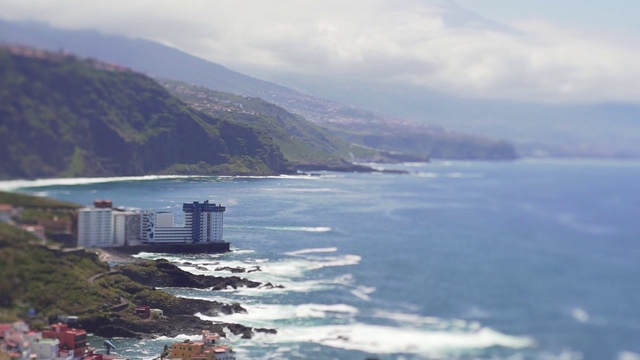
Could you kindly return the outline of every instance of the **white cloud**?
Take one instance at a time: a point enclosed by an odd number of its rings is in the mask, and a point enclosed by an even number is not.
[[[362,0],[345,2],[341,0],[306,1],[288,0],[192,1],[184,2],[131,0],[124,2],[67,1],[3,2],[3,17],[11,19],[30,18],[69,28],[95,28],[107,32],[154,39],[233,68],[236,63],[298,72],[409,83],[466,97],[522,100],[546,102],[585,102],[618,101],[640,102],[640,47],[595,36],[587,32],[555,26],[542,21],[532,21],[501,28],[464,13],[447,1],[420,1]]]

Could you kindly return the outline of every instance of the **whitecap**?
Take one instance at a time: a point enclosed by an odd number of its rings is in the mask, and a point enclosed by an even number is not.
[[[317,253],[336,252],[338,248],[334,247],[329,247],[325,248],[312,248],[299,250],[285,253],[285,255],[296,256],[304,254],[313,253]]]
[[[182,341],[186,340],[197,341],[202,339],[202,335],[197,335],[189,334],[191,335],[183,334],[179,334],[180,335],[178,335],[174,337],[161,336],[154,339],[157,340],[165,340],[163,341],[169,340]]]
[[[352,316],[358,314],[358,309],[352,306],[344,304],[334,304],[330,305],[318,304],[304,304],[296,307],[295,313],[297,317],[318,317],[322,318],[327,317],[328,313],[338,317],[344,317],[340,315]]]
[[[424,178],[436,178],[440,177],[440,174],[433,172],[417,172],[412,174],[415,175],[413,176]]]
[[[242,255],[246,254],[255,253],[255,250],[251,249],[243,249],[231,248],[231,252],[230,255]]]
[[[579,322],[584,323],[588,322],[590,317],[588,313],[584,309],[576,307],[577,308],[572,309],[572,310],[571,314],[574,319]]]
[[[388,354],[400,353],[415,354],[445,354],[450,351],[460,351],[482,349],[497,346],[517,349],[535,346],[535,341],[528,337],[522,337],[507,335],[488,328],[480,328],[474,331],[450,331],[401,328],[357,323],[348,325],[333,325],[310,327],[293,327],[280,329],[278,334],[265,340],[272,342],[310,342],[343,349],[364,351],[369,353]]]
[[[618,354],[618,360],[640,360],[640,354],[634,352],[628,351],[623,351]]]
[[[450,178],[481,178],[485,177],[483,173],[471,173],[455,172],[451,172],[444,175]]]
[[[288,175],[285,174],[281,175],[271,175],[257,176],[245,175],[233,176],[229,176],[229,178],[236,179],[299,179],[308,180],[312,179],[314,180],[318,178],[317,176],[313,176],[304,174],[296,175]]]
[[[251,273],[257,276],[265,274],[291,278],[301,276],[306,272],[329,267],[336,267],[356,265],[360,263],[361,257],[357,255],[349,254],[338,256],[315,257],[311,257],[290,259],[286,259],[279,261],[264,263],[260,265],[262,270],[261,272]]]
[[[18,180],[0,181],[0,190],[9,191],[27,188],[33,188],[53,186],[82,185],[104,183],[126,181],[144,181],[170,179],[191,178],[207,178],[204,176],[180,175],[148,175],[144,176],[120,177],[77,178],[61,178],[45,179],[23,180]]]
[[[351,294],[364,301],[371,301],[369,294],[373,293],[376,289],[375,287],[359,286],[352,290],[351,289]]]
[[[560,224],[565,226],[573,230],[588,234],[599,235],[609,235],[615,233],[615,230],[609,227],[592,223],[587,223],[576,219],[575,215],[571,214],[564,213],[557,216],[557,220]]]
[[[285,288],[263,288],[259,289],[245,288],[233,290],[239,294],[251,296],[270,296],[277,293],[288,292],[305,292],[332,289],[339,285],[351,286],[353,279],[349,274],[330,279],[306,280],[300,279],[308,272],[329,267],[353,266],[360,263],[361,257],[357,255],[348,254],[336,256],[314,256],[315,251],[324,252],[334,251],[334,248],[319,248],[315,249],[304,249],[301,254],[293,258],[286,258],[276,261],[271,261],[267,259],[253,259],[235,260],[231,257],[225,255],[224,258],[196,258],[192,259],[176,258],[169,259],[181,269],[195,275],[219,275],[218,268],[222,267],[243,268],[248,271],[237,275],[250,280],[277,285],[281,285]],[[161,254],[143,254],[143,258],[155,258],[166,257]],[[247,272],[258,267],[260,271]],[[191,264],[183,264],[186,260]]]
[[[491,317],[491,314],[487,311],[476,306],[472,306],[464,315],[465,318],[479,319],[483,319]]]
[[[376,317],[388,319],[395,321],[402,324],[423,325],[435,325],[442,324],[444,321],[436,317],[426,317],[418,315],[395,312],[390,312],[377,310],[372,314]]]
[[[358,309],[352,306],[344,304],[312,304],[292,305],[260,304],[242,304],[248,313],[220,314],[216,316],[210,316],[197,313],[194,315],[203,320],[209,321],[236,322],[256,327],[273,327],[273,322],[280,321],[290,321],[296,319],[322,319],[326,318],[339,319],[350,319],[358,313]]]
[[[268,227],[264,227],[264,229],[280,231],[289,231],[312,232],[317,233],[322,232],[328,232],[332,230],[332,228],[330,227],[326,227],[322,226],[318,227],[298,226],[266,226]]]

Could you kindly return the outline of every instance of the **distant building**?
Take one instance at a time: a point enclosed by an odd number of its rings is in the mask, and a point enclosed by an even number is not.
[[[114,242],[113,233],[113,218],[112,209],[108,208],[83,208],[78,211],[78,246],[87,247],[106,247],[113,246]]]
[[[157,308],[155,309],[150,309],[150,313],[152,318],[157,320],[158,319],[162,318],[164,316],[163,311],[162,309],[157,309]]]
[[[166,212],[162,211],[164,212],[156,212],[156,226],[159,227],[174,227],[175,225],[174,213],[172,212]]]
[[[203,337],[202,341],[193,342],[189,340],[172,344],[169,359],[194,360],[235,360],[235,353],[230,346],[224,346],[219,344],[220,335],[209,333],[211,332],[205,330],[203,333]]]
[[[151,314],[151,310],[149,306],[137,306],[139,307],[135,307],[134,312],[135,310],[136,315],[142,319],[146,319],[150,318]]]
[[[170,359],[174,359],[191,360],[192,357],[203,353],[204,344],[201,342],[192,342],[189,340],[185,340],[187,341],[172,344],[171,349],[170,355]]]
[[[113,230],[113,217],[112,202],[109,200],[95,200],[92,207],[88,207],[78,210],[78,246],[87,247],[106,247],[113,246],[114,242]]]
[[[31,342],[31,350],[32,354],[35,354],[37,359],[57,359],[60,349],[60,342],[58,339],[44,338],[40,337]],[[72,356],[68,356],[69,360],[73,358]]]
[[[146,211],[141,213],[141,240],[144,242],[152,242],[155,236],[156,220],[156,213],[152,211]]]
[[[142,216],[140,212],[122,212],[114,211],[113,214],[114,238],[113,246],[123,246],[138,243],[141,236]]]
[[[173,221],[173,214],[169,217],[166,213],[146,212],[142,214],[142,225],[141,238],[148,243],[192,243],[223,242],[223,215],[225,207],[208,202],[200,203],[196,201],[194,203],[183,203],[184,221],[184,226],[174,226]]]
[[[15,209],[12,205],[8,204],[0,204],[0,222],[4,222],[7,223],[11,222],[11,218],[15,213]]]
[[[80,345],[80,342],[75,342],[71,333],[78,331],[74,329],[62,328],[53,331],[58,335],[45,337],[42,332],[30,330],[28,325],[25,322],[20,321],[10,324],[0,324],[0,360],[68,360],[81,359],[84,354],[75,351],[76,344]],[[61,337],[68,337],[69,343],[64,345],[64,349],[61,349]]]
[[[201,242],[222,242],[222,232],[223,214],[226,209],[222,205],[211,204],[207,201],[201,204],[195,200],[193,203],[187,203],[183,204],[183,211],[185,215],[185,227],[190,227],[192,241],[196,243]]]
[[[79,329],[74,329],[69,327],[65,324],[53,324],[50,330],[43,330],[42,333],[43,338],[52,339],[57,339],[60,343],[60,353],[72,354],[74,358],[82,357],[85,353],[88,347],[86,342],[87,334],[85,330]]]
[[[223,215],[225,207],[205,201],[201,204],[197,201],[183,204],[184,222],[183,226],[175,226],[174,213],[149,211],[141,212],[129,212],[112,209],[112,202],[108,200],[96,200],[92,207],[87,207],[79,210],[77,218],[77,232],[78,246],[85,247],[103,247],[137,245],[142,243],[153,244],[171,244],[223,242]]]

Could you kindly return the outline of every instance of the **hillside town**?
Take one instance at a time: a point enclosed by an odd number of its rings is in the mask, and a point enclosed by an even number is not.
[[[104,340],[104,350],[91,347],[87,340],[88,333],[84,330],[73,328],[65,323],[56,323],[39,331],[30,329],[29,325],[23,321],[17,321],[12,323],[0,323],[0,360],[114,360],[125,359],[116,355],[111,355],[110,351],[116,347],[110,341]],[[165,346],[165,350],[156,359],[207,360],[235,360],[235,352],[230,346],[222,345],[218,334],[203,330],[201,341],[190,341],[174,342],[170,345]]]

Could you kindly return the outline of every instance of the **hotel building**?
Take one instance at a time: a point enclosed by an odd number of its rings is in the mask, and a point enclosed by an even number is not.
[[[93,207],[89,207],[78,210],[78,246],[87,247],[109,247],[114,245],[113,224],[113,217],[112,202],[108,200],[96,200]]]
[[[223,214],[226,209],[223,206],[206,201],[202,202],[183,203],[184,225],[175,227],[174,213],[170,212],[157,212],[153,211],[137,212],[129,212],[114,210],[110,201],[102,201],[96,200],[93,207],[84,208],[78,211],[78,246],[89,247],[104,247],[138,245],[142,243],[153,244],[182,244],[189,243],[198,244],[216,242],[223,242]]]

